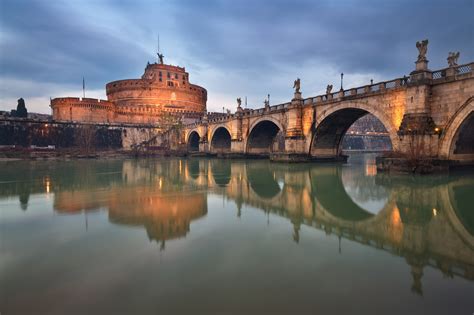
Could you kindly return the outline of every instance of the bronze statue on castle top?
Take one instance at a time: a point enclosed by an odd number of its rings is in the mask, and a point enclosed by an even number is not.
[[[158,52],[157,54],[159,59],[160,64],[164,64],[164,59],[163,61],[164,55],[163,54]]]

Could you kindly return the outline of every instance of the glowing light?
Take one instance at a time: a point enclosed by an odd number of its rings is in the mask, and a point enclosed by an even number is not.
[[[437,215],[437,209],[435,208],[432,209],[433,215],[434,216],[436,217]]]
[[[367,164],[365,170],[365,175],[368,176],[375,176],[377,173],[377,168],[375,164]]]
[[[160,178],[159,181],[159,189],[162,189],[162,178]]]
[[[51,182],[49,177],[45,177],[44,180],[45,189],[47,194],[51,193],[50,192],[51,187],[49,186],[51,186]]]
[[[403,235],[403,224],[401,220],[400,212],[397,206],[395,205],[394,204],[390,217],[389,233],[392,240],[396,243],[400,243],[402,239]]]

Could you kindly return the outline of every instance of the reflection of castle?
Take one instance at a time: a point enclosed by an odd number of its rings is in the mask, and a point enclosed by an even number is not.
[[[110,222],[120,224],[135,226],[144,226],[150,240],[161,241],[164,246],[164,241],[185,236],[190,231],[190,222],[207,214],[207,196],[205,192],[174,192],[162,193],[158,189],[141,186],[122,187],[114,187],[110,189],[93,191],[88,190],[72,191],[64,191],[55,193],[54,204],[55,210],[63,214],[71,214],[83,211],[93,211],[102,208],[107,208]]]
[[[119,224],[144,226],[150,240],[154,240],[161,243],[164,248],[164,241],[186,236],[190,229],[190,222],[207,214],[207,196],[205,192],[194,193],[160,194],[147,194],[146,189],[135,189],[132,191],[118,191],[115,197],[110,200],[109,213],[109,218],[110,222]]]
[[[71,214],[97,210],[102,208],[108,210],[110,222],[118,224],[144,226],[150,239],[159,242],[164,246],[164,241],[185,236],[190,231],[190,222],[207,214],[207,193],[203,190],[190,189],[178,180],[183,170],[182,161],[170,161],[171,167],[157,163],[149,164],[142,161],[118,161],[120,164],[90,170],[89,180],[84,182],[76,181],[76,186],[59,188],[59,184],[54,192],[54,209],[61,214]],[[109,180],[101,180],[104,176],[108,176]]]
[[[153,124],[163,122],[167,115],[194,119],[199,117],[206,111],[207,91],[202,87],[189,83],[189,75],[184,68],[160,63],[148,64],[141,79],[133,79],[114,81],[106,84],[107,100],[102,100],[87,98],[80,98],[68,97],[56,98],[51,101],[53,120],[66,121],[108,123],[142,123]]]

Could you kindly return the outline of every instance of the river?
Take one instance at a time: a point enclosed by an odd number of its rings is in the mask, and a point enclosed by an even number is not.
[[[423,176],[377,174],[372,154],[355,154],[344,164],[283,164],[260,160],[177,159],[41,161],[0,162],[0,314],[172,314],[178,313],[331,314],[473,314],[474,304],[474,175],[469,173]]]

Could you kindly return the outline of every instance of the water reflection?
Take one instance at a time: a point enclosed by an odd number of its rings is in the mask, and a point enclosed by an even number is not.
[[[27,210],[29,197],[35,194],[53,194],[53,206],[56,213],[66,215],[107,209],[109,223],[124,226],[137,226],[145,229],[150,241],[157,241],[164,250],[166,241],[186,236],[190,232],[192,222],[208,214],[208,197],[210,193],[224,196],[235,203],[237,216],[242,216],[241,208],[246,205],[286,219],[292,224],[287,233],[296,243],[301,240],[300,232],[302,225],[345,239],[382,250],[404,258],[411,269],[413,293],[423,294],[422,280],[424,267],[430,266],[439,270],[447,277],[459,276],[470,280],[474,280],[474,215],[472,211],[474,181],[473,177],[440,176],[424,177],[389,176],[375,173],[372,164],[357,158],[348,166],[302,164],[296,165],[276,164],[265,161],[243,161],[192,159],[104,161],[83,161],[52,163],[32,162],[16,162],[14,167],[3,167],[1,171],[0,197],[18,196],[21,209]],[[345,250],[339,241],[339,251]]]
[[[385,205],[388,201],[389,194],[386,187],[377,184],[376,179],[376,170],[375,159],[372,155],[356,154],[351,157],[349,164],[341,168],[342,172],[341,176],[345,191],[356,204],[360,207],[371,213],[375,214],[382,210]]]

